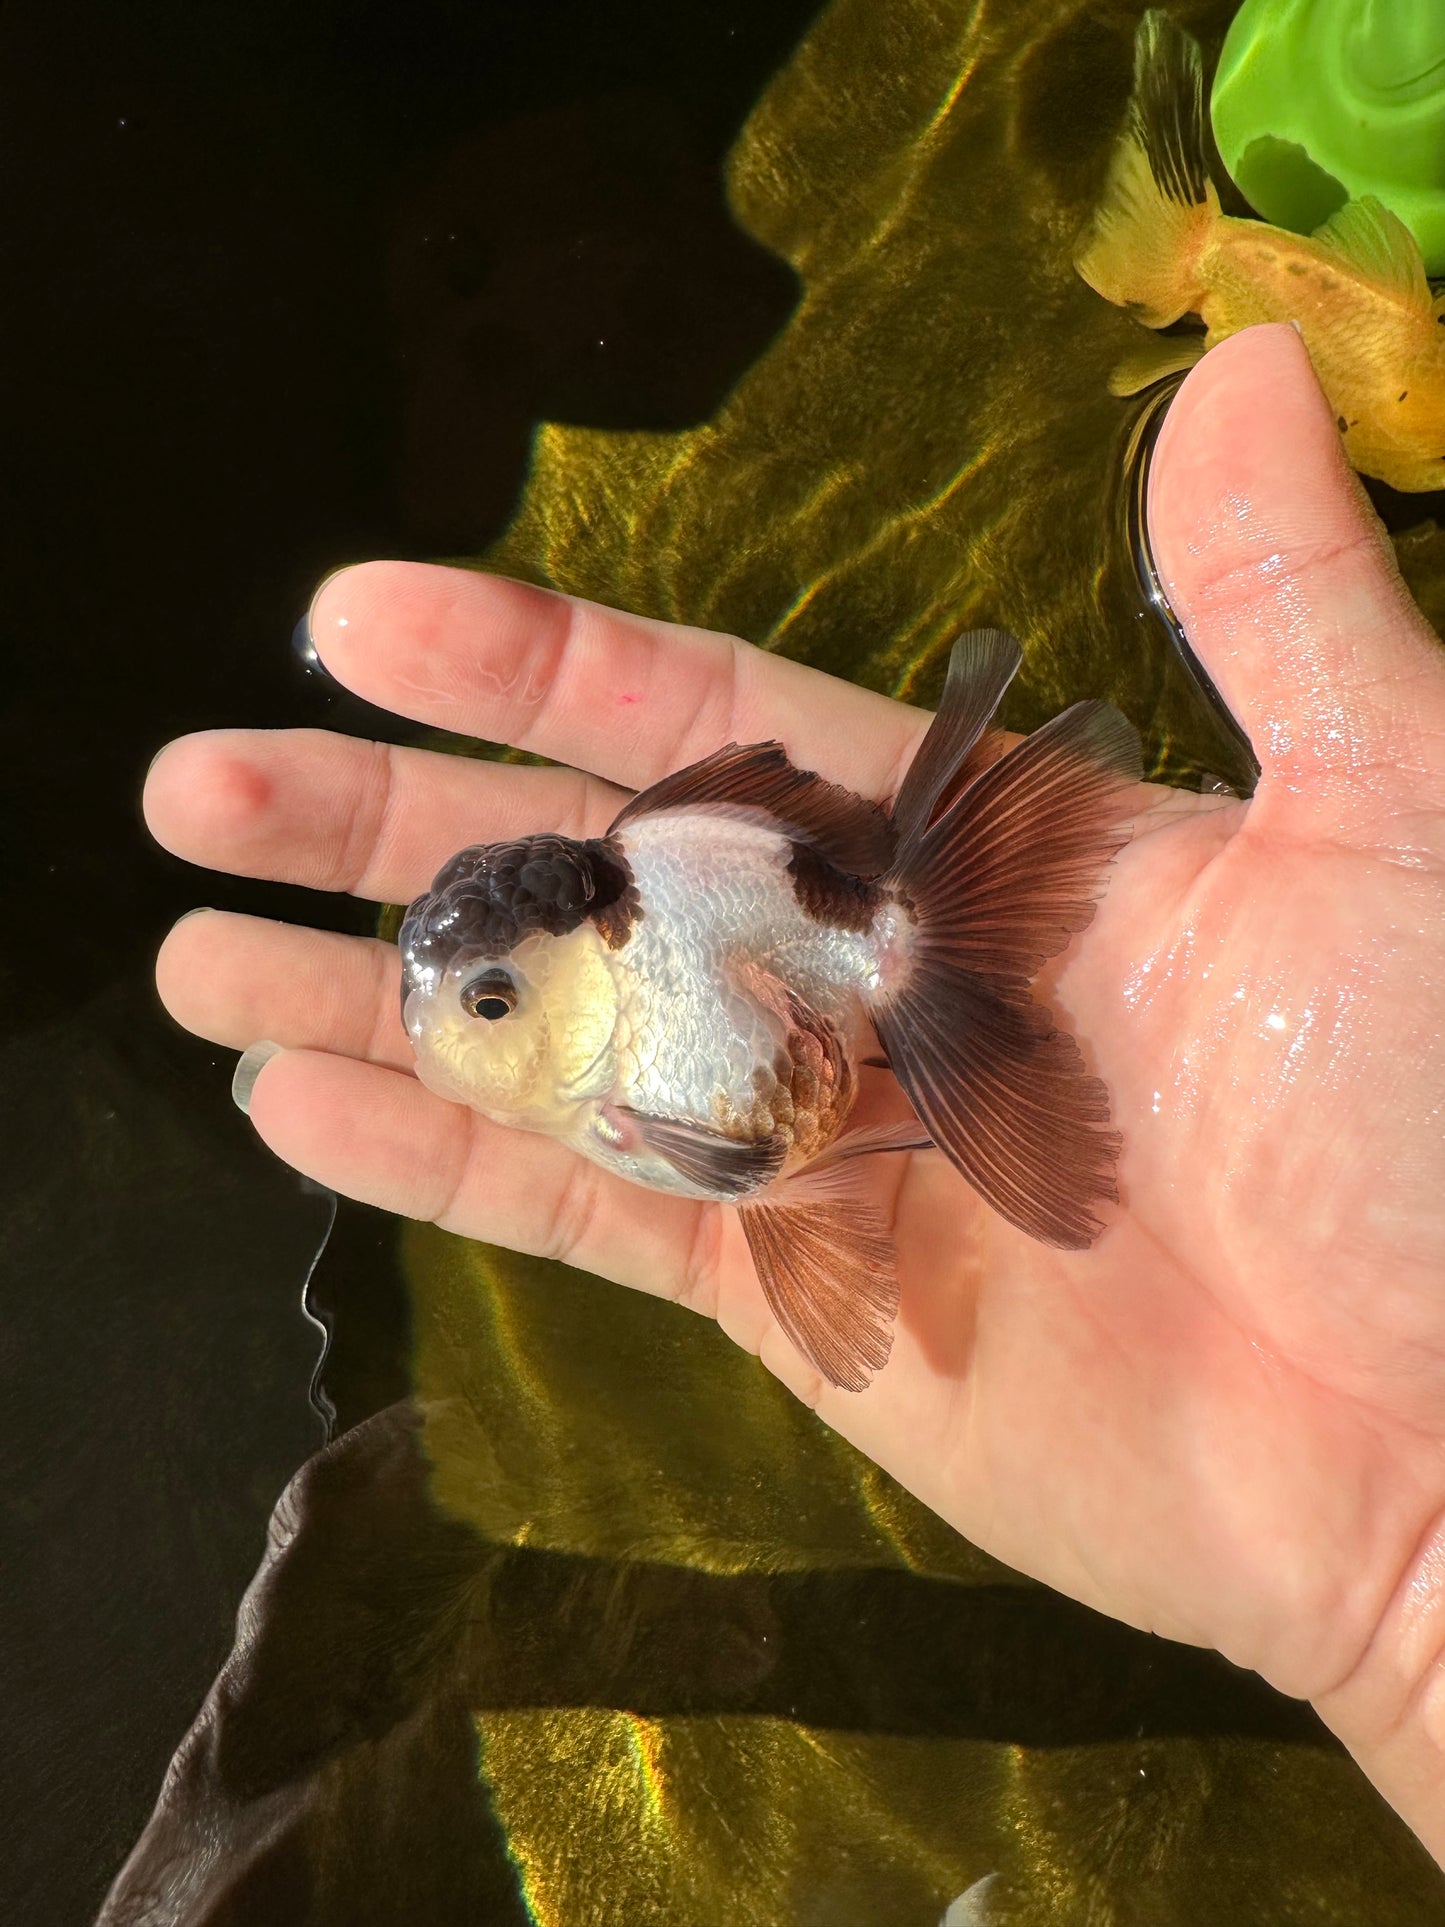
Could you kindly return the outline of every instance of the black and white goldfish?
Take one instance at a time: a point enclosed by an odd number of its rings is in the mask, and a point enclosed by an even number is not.
[[[1079,274],[1098,292],[1156,330],[1194,312],[1205,322],[1205,335],[1166,337],[1131,356],[1109,382],[1114,393],[1127,394],[1187,365],[1232,333],[1262,322],[1292,322],[1298,327],[1355,468],[1405,492],[1445,487],[1445,298],[1432,296],[1418,244],[1404,223],[1373,196],[1348,202],[1310,236],[1224,214],[1206,169],[1201,55],[1197,43],[1156,9],[1143,16],[1136,37],[1134,91],[1126,127],[1116,147],[1104,198],[1075,261]]]
[[[1031,978],[1091,917],[1105,864],[1122,845],[1140,756],[1134,730],[1107,703],[1079,703],[1007,751],[985,729],[1022,658],[1010,636],[980,630],[954,644],[943,701],[890,809],[791,765],[780,744],[730,745],[633,797],[600,839],[541,835],[461,851],[410,907],[401,930],[403,1018],[426,1086],[495,1120],[550,1134],[624,1178],[668,1192],[737,1205],[769,1307],[794,1344],[833,1385],[860,1390],[887,1358],[899,1293],[893,1244],[882,1217],[853,1182],[851,1158],[884,1149],[936,1145],[998,1213],[1033,1236],[1064,1248],[1085,1248],[1103,1227],[1093,1207],[1114,1197],[1117,1150],[1104,1087],[1030,992]],[[922,1124],[849,1131],[861,1060],[881,1048]]]

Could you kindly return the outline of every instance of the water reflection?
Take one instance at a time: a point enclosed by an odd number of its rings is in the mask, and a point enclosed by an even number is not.
[[[318,1348],[297,1299],[331,1224],[334,1202],[237,1136],[219,1065],[211,1092],[199,1087],[186,1049],[154,1021],[151,985],[134,978],[79,1000],[63,1021],[36,1024],[0,1043],[0,1085],[8,1097],[0,1133],[0,1269],[10,1289],[1,1371],[8,1431],[0,1488],[8,1532],[0,1676],[9,1740],[0,1774],[0,1802],[12,1817],[39,1792],[44,1801],[33,1825],[8,1827],[3,1858],[4,1918],[40,1923],[88,1918],[99,1888],[139,1827],[203,1683],[226,1652],[232,1603],[246,1582],[275,1492],[322,1437],[317,1417],[300,1395]]]
[[[1237,787],[1227,784],[1222,776],[1200,775],[1201,785],[1218,793],[1250,795],[1259,776],[1259,763],[1253,747],[1198,658],[1170,604],[1155,567],[1149,539],[1147,510],[1150,468],[1160,428],[1184,377],[1180,376],[1160,383],[1148,393],[1124,447],[1122,480],[1115,497],[1122,524],[1122,541],[1133,563],[1143,603],[1154,613],[1166,636],[1219,725],[1233,741],[1236,752],[1235,762],[1247,773],[1248,781]]]
[[[183,728],[316,723],[324,706],[284,654],[285,624],[326,569],[360,554],[434,553],[459,534],[444,475],[466,470],[466,543],[485,542],[504,521],[524,469],[529,420],[431,408],[428,434],[408,436],[428,328],[457,318],[434,274],[419,330],[402,271],[388,290],[388,238],[480,128],[570,111],[547,182],[551,266],[562,269],[569,200],[582,246],[600,255],[634,226],[653,116],[671,120],[647,192],[675,161],[689,184],[632,243],[630,280],[660,291],[634,308],[604,260],[578,282],[622,292],[614,363],[651,375],[654,424],[705,414],[788,314],[794,277],[728,219],[717,166],[758,87],[816,10],[815,0],[732,0],[723,10],[556,0],[541,8],[418,3],[210,9],[157,0],[138,15],[86,0],[66,13],[21,0],[0,13],[11,286],[4,482],[4,815],[12,932],[5,950],[0,1241],[9,1291],[0,1379],[5,1388],[4,1507],[18,1551],[0,1574],[5,1712],[0,1918],[40,1922],[87,1919],[144,1822],[171,1755],[220,1661],[277,1492],[319,1439],[306,1392],[319,1341],[296,1307],[330,1208],[259,1148],[225,1096],[230,1057],[177,1034],[154,1003],[150,965],[167,922],[196,901],[361,931],[372,907],[197,872],[163,858],[141,835],[135,801],[149,752]],[[347,1206],[306,1288],[310,1311],[337,1330],[317,1393],[347,1425],[405,1391],[409,1334],[390,1221]],[[492,235],[491,266],[512,292],[540,193],[536,137]],[[582,361],[569,388],[531,386],[526,409],[579,406],[586,421],[638,419],[624,382],[591,397]],[[329,725],[382,735],[401,726],[326,692]],[[594,151],[600,95],[637,138]],[[698,269],[692,307],[668,285],[681,260]],[[529,318],[515,299],[504,317],[524,361]],[[400,488],[402,459],[441,478]]]
[[[461,1437],[447,1412],[405,1401],[356,1426],[306,1465],[277,1503],[264,1559],[240,1610],[235,1648],[175,1761],[155,1814],[101,1915],[103,1927],[169,1927],[180,1922],[392,1919],[581,1922],[825,1919],[831,1927],[870,1927],[880,1919],[936,1920],[980,1848],[967,1808],[1004,1798],[1018,1749],[1052,1749],[1055,1794],[1078,1787],[1102,1749],[1152,1761],[1172,1735],[1248,1741],[1269,1773],[1295,1748],[1334,1751],[1315,1719],[1211,1654],[1141,1639],[1039,1587],[949,1582],[877,1567],[720,1573],[646,1560],[601,1559],[491,1541],[439,1505],[432,1441]],[[649,1884],[629,1788],[651,1800],[667,1859],[687,1848],[668,1904],[637,1897]],[[765,1871],[739,1843],[811,1826],[814,1803],[842,1797],[844,1817]],[[924,1776],[946,1794],[905,1851],[892,1818],[901,1787]],[[1212,1796],[1242,1825],[1242,1798],[1208,1776]],[[610,1842],[594,1823],[599,1803],[630,1831]],[[1024,1884],[1035,1871],[1026,1843],[1007,1857]],[[506,1838],[516,1878],[503,1878],[491,1846]],[[450,1464],[445,1484],[489,1471]],[[604,1886],[598,1865],[611,1854],[617,1879]],[[717,1835],[692,1816],[714,1813]]]
[[[987,1869],[990,1914],[1038,1927],[1099,1916],[1266,1923],[1299,1913],[1344,1927],[1445,1920],[1440,1878],[1309,1717],[1212,1658],[1128,1634],[1004,1573],[844,1447],[712,1329],[649,1300],[426,1231],[406,1233],[410,1325],[394,1339],[412,1393],[340,1435],[285,1494],[227,1662],[111,1902],[106,1922],[469,1919],[628,1927],[932,1922]],[[651,408],[610,429],[562,377],[597,366],[573,315],[548,315],[526,407],[559,415],[536,432],[528,487],[492,565],[644,612],[718,626],[920,701],[934,694],[952,635],[973,622],[1006,622],[1030,645],[1011,720],[1027,728],[1081,695],[1113,695],[1146,731],[1156,771],[1174,782],[1249,781],[1237,730],[1208,703],[1153,585],[1142,598],[1144,465],[1163,392],[1134,414],[1106,388],[1133,325],[1078,283],[1070,258],[1127,91],[1133,17],[1063,0],[981,9],[968,0],[837,0],[754,113],[729,165],[733,212],[803,289],[795,315],[699,426],[677,427],[696,395],[658,370]],[[400,251],[419,275],[407,464],[414,526],[467,536],[501,499],[470,477],[465,452],[494,401],[520,436],[513,380],[559,254],[546,223],[534,254],[486,174],[506,148],[462,144],[412,191]],[[1445,543],[1422,524],[1399,547],[1428,608],[1445,613]],[[478,195],[519,256],[499,288],[481,232],[437,223]],[[336,1392],[347,1365],[344,1320],[327,1381],[345,1422],[368,1403]],[[1193,24],[1220,30],[1228,7],[1200,1]],[[628,274],[598,273],[615,313]],[[692,293],[658,296],[683,325]]]
[[[321,1201],[326,1211],[326,1225],[303,1281],[301,1296],[301,1311],[318,1335],[319,1347],[307,1390],[308,1401],[322,1423],[324,1439],[330,1445],[335,1435],[338,1414],[336,1406],[326,1388],[326,1376],[334,1334],[334,1319],[329,1306],[316,1295],[314,1288],[318,1269],[336,1222],[338,1203],[336,1194],[306,1178],[302,1187]]]

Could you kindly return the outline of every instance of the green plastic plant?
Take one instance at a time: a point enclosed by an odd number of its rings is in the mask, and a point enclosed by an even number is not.
[[[1349,198],[1375,194],[1414,231],[1430,274],[1445,274],[1445,0],[1245,0],[1227,32],[1210,99],[1213,129],[1225,166],[1252,206],[1270,222],[1309,233]]]

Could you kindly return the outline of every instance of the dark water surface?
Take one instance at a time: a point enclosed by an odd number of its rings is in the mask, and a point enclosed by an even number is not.
[[[347,5],[171,0],[60,9],[20,0],[0,11],[0,234],[4,282],[3,769],[8,933],[0,958],[4,1495],[0,1918],[42,1926],[89,1919],[153,1806],[167,1764],[232,1641],[234,1616],[280,1487],[322,1438],[306,1393],[319,1342],[299,1299],[330,1209],[258,1147],[229,1104],[230,1057],[175,1032],[151,993],[150,960],[172,918],[199,901],[362,931],[375,908],[201,875],[155,851],[142,834],[136,801],[147,760],[175,732],[218,724],[310,723],[387,735],[392,722],[305,684],[287,642],[319,576],[349,558],[483,548],[508,518],[538,417],[675,428],[703,417],[788,313],[795,281],[728,218],[718,168],[748,106],[813,11],[795,0],[738,0],[707,10],[615,0]],[[407,1313],[388,1220],[345,1205],[313,1285],[322,1305],[346,1301],[326,1382],[346,1425],[406,1392]],[[578,354],[578,331],[612,353]]]
[[[229,1103],[230,1056],[177,1033],[154,1002],[150,960],[172,918],[198,901],[365,932],[377,908],[199,874],[145,842],[136,804],[148,757],[175,732],[212,725],[305,723],[386,736],[412,733],[302,672],[288,638],[319,577],[364,555],[467,555],[647,612],[710,622],[901,693],[933,696],[950,633],[969,620],[1006,620],[1034,642],[1012,719],[1027,724],[1081,694],[1114,693],[1142,726],[1156,767],[1180,782],[1248,773],[1141,598],[1126,538],[1131,411],[1103,383],[1132,324],[1081,289],[1067,263],[1126,93],[1135,7],[1106,0],[838,0],[826,11],[786,0],[152,4],[67,10],[16,0],[0,14],[0,227],[5,289],[3,767],[8,923],[0,1023],[5,1557],[0,1568],[0,1920],[89,1921],[174,1771],[109,1923],[546,1923],[546,1927],[934,1927],[950,1897],[991,1872],[999,1927],[1428,1927],[1445,1920],[1445,1886],[1307,1712],[1217,1659],[1124,1630],[996,1567],[849,1451],[701,1320],[344,1204],[339,1210],[264,1153]],[[1406,572],[1438,624],[1445,607],[1445,553],[1420,504],[1387,502]],[[324,1326],[332,1447],[309,1393]],[[1230,7],[1202,0],[1181,11],[1216,46]]]

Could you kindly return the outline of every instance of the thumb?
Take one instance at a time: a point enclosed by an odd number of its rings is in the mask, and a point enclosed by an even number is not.
[[[1315,817],[1337,830],[1358,827],[1399,795],[1401,781],[1426,785],[1436,801],[1445,757],[1445,653],[1401,582],[1388,541],[1344,455],[1338,431],[1300,336],[1279,325],[1247,329],[1208,352],[1183,384],[1159,435],[1149,484],[1149,530],[1156,571],[1199,659],[1249,737],[1261,766],[1258,807]]]

